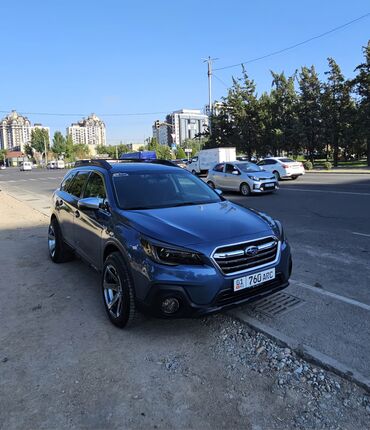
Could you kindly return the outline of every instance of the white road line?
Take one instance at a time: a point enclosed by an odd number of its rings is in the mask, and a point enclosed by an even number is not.
[[[370,193],[354,192],[341,191],[323,190],[308,189],[300,188],[296,188],[280,187],[280,190],[296,191],[311,192],[323,193],[340,194],[353,195],[357,195],[370,196]]]
[[[324,290],[323,289],[311,286],[302,282],[296,281],[292,279],[291,282],[296,285],[307,289],[316,293],[318,293],[332,298],[343,302],[363,309],[369,311],[370,311],[370,305],[360,302],[356,300],[352,299]]]
[[[357,232],[352,232],[352,234],[366,237],[370,237],[370,234],[366,234]]]

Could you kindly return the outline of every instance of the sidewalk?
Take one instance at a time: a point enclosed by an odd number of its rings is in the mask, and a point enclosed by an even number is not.
[[[333,168],[329,170],[323,169],[318,169],[306,170],[305,173],[308,174],[313,173],[334,174],[370,174],[370,167],[356,168],[345,168],[340,167],[336,168]]]
[[[354,381],[370,391],[370,337],[370,305],[331,293],[325,290],[305,284],[295,280],[291,280],[291,284],[287,289],[268,298],[230,311],[230,314],[257,330],[263,332],[275,340],[291,348],[307,360],[316,362],[323,367],[334,371],[344,377]]]

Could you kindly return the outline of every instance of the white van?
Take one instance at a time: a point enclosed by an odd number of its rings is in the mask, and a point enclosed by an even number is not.
[[[217,164],[222,162],[235,161],[236,159],[236,147],[222,147],[218,148],[215,148],[198,151],[200,152],[194,156],[187,165],[185,168],[194,174],[199,174],[203,173],[207,174],[209,170]]]
[[[57,161],[53,160],[48,162],[46,167],[48,168],[46,169],[55,169],[56,167],[56,162]]]
[[[32,169],[32,163],[27,161],[25,161],[21,163],[20,167],[20,171],[31,171]]]
[[[56,162],[56,166],[54,166],[58,169],[63,169],[65,168],[65,164],[64,160],[57,160]]]

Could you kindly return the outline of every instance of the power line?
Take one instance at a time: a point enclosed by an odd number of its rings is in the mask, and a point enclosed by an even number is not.
[[[370,12],[355,19],[345,23],[328,31],[325,32],[310,38],[295,44],[279,50],[271,52],[271,53],[258,57],[236,64],[222,67],[214,69],[214,71],[227,69],[236,67],[251,63],[257,61],[279,54],[287,51],[320,38],[339,30],[348,26],[356,22],[369,16]]]
[[[230,85],[226,84],[223,80],[213,73],[213,76],[222,84],[226,87],[228,88]]]

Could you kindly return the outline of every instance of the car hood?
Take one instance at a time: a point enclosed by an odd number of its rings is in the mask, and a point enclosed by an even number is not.
[[[260,179],[271,179],[275,180],[275,176],[270,173],[271,172],[263,171],[258,171],[256,172],[243,172],[242,176],[254,176]]]
[[[271,233],[271,227],[267,221],[263,219],[260,215],[250,210],[227,201],[209,204],[145,210],[125,211],[121,211],[125,219],[137,230],[143,234],[163,242],[181,246],[186,246],[194,244],[209,242],[220,242],[228,239],[243,238],[249,235],[254,235],[263,231]]]

